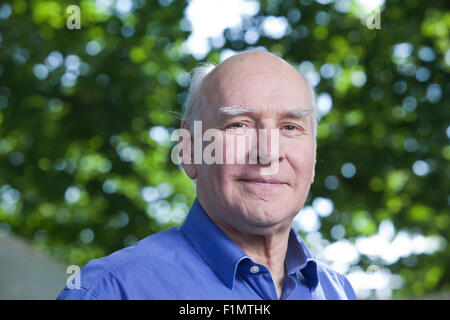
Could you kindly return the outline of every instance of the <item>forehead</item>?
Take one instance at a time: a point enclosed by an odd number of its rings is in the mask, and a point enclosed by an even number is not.
[[[234,106],[245,107],[253,110],[257,114],[262,113],[264,114],[281,112],[285,110],[300,109],[309,109],[311,105],[311,98],[309,89],[306,83],[300,75],[295,69],[291,70],[285,68],[277,69],[271,68],[230,68],[223,72],[217,73],[207,81],[204,94],[207,100],[207,108],[210,110],[204,110],[207,114],[216,113],[221,106]]]

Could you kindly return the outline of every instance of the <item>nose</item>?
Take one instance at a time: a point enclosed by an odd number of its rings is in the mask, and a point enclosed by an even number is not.
[[[280,151],[280,142],[279,129],[275,128],[264,128],[258,130],[257,145],[258,143],[258,163],[263,165],[267,165],[275,162],[279,162],[281,160]]]

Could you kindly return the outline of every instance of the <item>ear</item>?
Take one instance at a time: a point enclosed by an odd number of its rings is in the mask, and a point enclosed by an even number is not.
[[[182,139],[181,135],[179,138],[179,145],[181,146],[180,157],[181,159],[186,157],[188,156],[183,157],[183,152],[187,151],[190,152],[189,158],[187,158],[191,160],[186,163],[185,161],[181,161],[182,166],[189,178],[193,180],[196,179],[197,175],[197,169],[195,168],[194,161],[194,157],[193,148],[194,144],[193,137],[194,136],[190,135],[190,140],[188,141],[184,141],[187,139]],[[189,131],[189,127],[187,122],[183,121],[181,127]]]
[[[315,175],[316,159],[317,151],[316,153],[317,149],[317,140],[318,139],[314,138],[313,147],[314,151],[313,149],[314,155],[314,163],[312,175],[312,178],[311,185],[314,181]]]

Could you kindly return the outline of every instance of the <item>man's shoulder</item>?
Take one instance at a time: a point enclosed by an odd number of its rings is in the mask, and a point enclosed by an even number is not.
[[[114,252],[107,256],[90,261],[86,266],[91,265],[95,265],[106,271],[111,271],[137,259],[141,259],[145,260],[150,259],[154,259],[160,256],[169,255],[175,250],[179,250],[186,241],[178,226],[176,226],[160,232],[150,235],[131,246]]]
[[[174,256],[180,255],[180,250],[186,252],[190,245],[180,230],[180,226],[176,226],[161,232],[150,235],[131,246],[114,252],[107,256],[89,261],[81,270],[80,275],[80,282],[81,290],[71,290],[66,287],[58,298],[65,299],[69,293],[78,295],[83,294],[85,299],[98,297],[103,299],[107,298],[103,289],[109,285],[120,286],[126,280],[131,282],[138,281],[141,274],[156,270],[164,265],[173,261]],[[118,297],[111,296],[112,300]]]
[[[331,268],[324,263],[320,261],[316,261],[317,265],[317,269],[320,281],[326,290],[330,291],[334,291],[338,294],[339,298],[353,299],[357,299],[356,295],[353,288],[351,284],[345,275]]]
[[[160,232],[152,234],[137,242],[133,245],[114,252],[107,256],[91,261],[92,262],[96,261],[104,264],[111,269],[119,267],[123,264],[135,259],[145,259],[149,258],[153,259],[159,256],[167,255],[180,248],[187,243],[186,239],[182,233],[179,225]]]

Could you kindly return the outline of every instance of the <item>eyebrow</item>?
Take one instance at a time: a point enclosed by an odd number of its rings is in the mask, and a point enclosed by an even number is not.
[[[287,117],[297,119],[301,119],[306,117],[313,113],[313,110],[311,109],[304,109],[300,110],[296,109],[291,109],[293,110],[288,110],[282,113],[283,115],[283,117]]]
[[[230,117],[237,116],[245,114],[255,114],[255,111],[251,109],[243,107],[233,106],[223,106],[219,108],[219,114],[224,115],[222,116]],[[293,109],[289,110],[286,110],[282,112],[282,118],[288,118],[301,119],[306,117],[312,113],[314,113],[312,109]]]
[[[230,106],[223,106],[219,108],[219,112],[221,115],[228,116],[238,116],[244,114],[252,114],[256,113],[252,110],[244,107]]]

